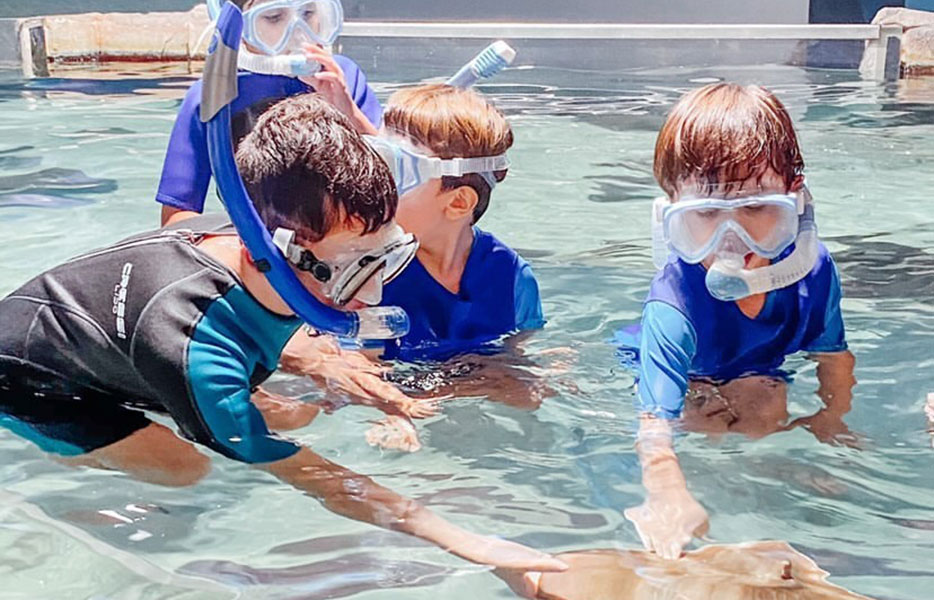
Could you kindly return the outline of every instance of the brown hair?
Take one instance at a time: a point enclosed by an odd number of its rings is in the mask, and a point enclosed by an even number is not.
[[[242,140],[236,154],[238,168],[260,215],[271,232],[281,226],[294,230],[300,239],[318,242],[343,218],[345,223],[358,222],[364,226],[364,233],[371,233],[393,219],[399,199],[388,167],[354,129],[346,117],[315,93],[288,97],[275,104],[260,116],[253,130]]]
[[[729,83],[716,83],[692,91],[682,97],[673,108],[659,134],[655,147],[654,174],[659,184],[669,196],[674,196],[681,184],[692,177],[709,194],[715,191],[729,194],[750,178],[760,178],[770,166],[784,179],[786,191],[790,190],[795,179],[803,173],[804,163],[791,119],[781,101],[769,90],[755,85],[745,86]]]
[[[423,147],[439,158],[466,158],[492,156],[504,153],[512,146],[514,139],[511,128],[503,113],[479,93],[443,84],[429,84],[401,90],[389,97],[383,123],[390,132],[405,136],[418,145]],[[478,203],[474,211],[473,222],[478,221],[488,207],[492,189],[480,174],[469,174],[459,177],[442,177],[442,191],[467,185],[477,193]],[[493,173],[497,182],[506,178],[507,169]]]

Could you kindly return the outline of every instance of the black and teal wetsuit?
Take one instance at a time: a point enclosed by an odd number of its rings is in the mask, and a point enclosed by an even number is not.
[[[0,301],[0,424],[34,441],[46,450],[66,454],[83,453],[114,443],[150,423],[137,408],[169,413],[185,436],[235,459],[251,463],[276,461],[296,453],[298,446],[270,433],[260,412],[250,401],[251,391],[275,370],[282,349],[301,321],[276,315],[259,304],[231,271],[195,246],[206,233],[221,233],[228,225],[214,215],[187,220],[176,227],[137,235],[112,246],[85,254],[47,271]]]

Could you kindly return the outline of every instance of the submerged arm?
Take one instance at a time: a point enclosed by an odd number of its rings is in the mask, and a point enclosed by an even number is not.
[[[670,420],[680,416],[688,386],[688,372],[696,347],[696,334],[687,319],[673,307],[660,302],[648,302],[644,310],[640,346],[640,369],[639,394],[643,409],[636,445],[642,469],[643,484],[648,495],[643,505],[625,510],[625,515],[635,526],[644,545],[666,558],[676,559],[693,537],[704,533],[708,526],[707,513],[688,491],[687,483],[675,454]]]
[[[293,336],[284,349],[280,359],[280,367],[286,372],[311,377],[324,388],[335,389],[348,395],[353,403],[372,406],[391,416],[401,416],[415,418],[423,418],[434,415],[437,411],[437,402],[432,399],[418,399],[408,396],[393,384],[383,379],[385,368],[360,352],[342,349],[336,339],[327,335],[310,336],[301,328]]]
[[[817,362],[817,375],[819,383],[818,395],[824,403],[824,407],[814,415],[794,421],[789,427],[804,426],[821,441],[827,443],[843,443],[849,445],[856,445],[856,438],[849,430],[841,418],[852,409],[852,390],[856,383],[854,375],[855,359],[853,355],[847,348],[841,305],[842,292],[838,273],[835,266],[831,273],[830,290],[822,334],[806,348],[811,358]]]
[[[369,478],[355,473],[323,458],[307,448],[303,448],[289,458],[265,465],[265,469],[277,477],[321,501],[332,512],[357,520],[418,537],[469,561],[510,569],[556,571],[566,568],[564,564],[548,555],[515,543],[472,533],[450,523],[415,501],[404,497],[376,483]]]
[[[817,362],[817,374],[819,385],[817,393],[825,405],[814,415],[797,419],[788,426],[789,429],[799,426],[806,427],[820,442],[858,447],[857,439],[844,422],[843,417],[852,409],[853,388],[857,382],[854,376],[855,358],[851,352],[845,350],[840,352],[811,354],[811,358]]]

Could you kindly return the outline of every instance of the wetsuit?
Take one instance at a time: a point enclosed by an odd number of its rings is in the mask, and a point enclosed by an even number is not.
[[[0,423],[51,451],[76,455],[111,444],[148,424],[146,417],[129,406],[169,413],[186,437],[233,458],[247,462],[272,462],[292,455],[299,447],[270,433],[261,414],[250,401],[251,390],[275,371],[282,348],[301,323],[298,319],[279,316],[264,308],[246,291],[236,275],[195,246],[205,233],[232,232],[217,215],[192,218],[176,227],[138,235],[106,248],[85,254],[45,272],[0,301]]]
[[[639,395],[643,410],[668,418],[680,417],[690,378],[722,382],[753,374],[775,375],[787,355],[799,352],[839,352],[847,349],[840,306],[841,288],[836,267],[826,248],[821,243],[817,262],[809,274],[795,284],[767,293],[764,306],[755,318],[747,318],[735,303],[716,300],[707,290],[705,284],[706,269],[700,264],[690,265],[678,259],[671,260],[654,278],[643,311],[641,327],[625,329],[617,333],[616,339],[621,359],[638,371]],[[794,250],[792,246],[778,260]]]
[[[200,119],[202,84],[201,79],[192,85],[184,99],[171,134],[156,199],[164,205],[187,211],[202,212],[211,176],[208,153],[206,128]],[[259,74],[243,71],[238,74],[238,96],[231,104],[235,141],[239,141],[250,129],[258,116],[273,103],[286,97],[313,91],[311,87],[296,78],[284,76]],[[335,60],[344,72],[351,97],[367,118],[378,128],[381,122],[382,108],[372,89],[368,86],[365,75],[356,63],[344,56],[334,55]]]
[[[441,360],[459,353],[477,351],[508,334],[524,330],[540,328],[545,324],[537,283],[530,267],[517,253],[492,235],[475,227],[473,244],[461,278],[459,292],[454,295],[429,274],[418,260],[414,260],[406,270],[384,288],[383,305],[401,306],[410,315],[411,331],[402,339],[385,342],[385,358],[412,361],[428,359]]]

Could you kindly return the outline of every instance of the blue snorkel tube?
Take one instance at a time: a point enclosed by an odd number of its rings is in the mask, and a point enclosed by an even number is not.
[[[242,12],[233,4],[227,1],[221,11],[205,64],[200,118],[206,125],[211,168],[226,209],[238,233],[259,271],[263,272],[273,288],[294,313],[317,330],[345,337],[369,339],[390,339],[404,336],[409,331],[409,319],[400,307],[373,307],[354,312],[341,311],[323,304],[304,287],[281,252],[274,244],[270,233],[258,214],[241,178],[235,161],[231,131],[231,102],[238,96],[237,61],[243,26]]]
[[[474,85],[482,79],[488,79],[494,76],[511,64],[516,56],[516,51],[503,41],[497,41],[489,46],[465,65],[452,77],[445,84],[465,89]]]

